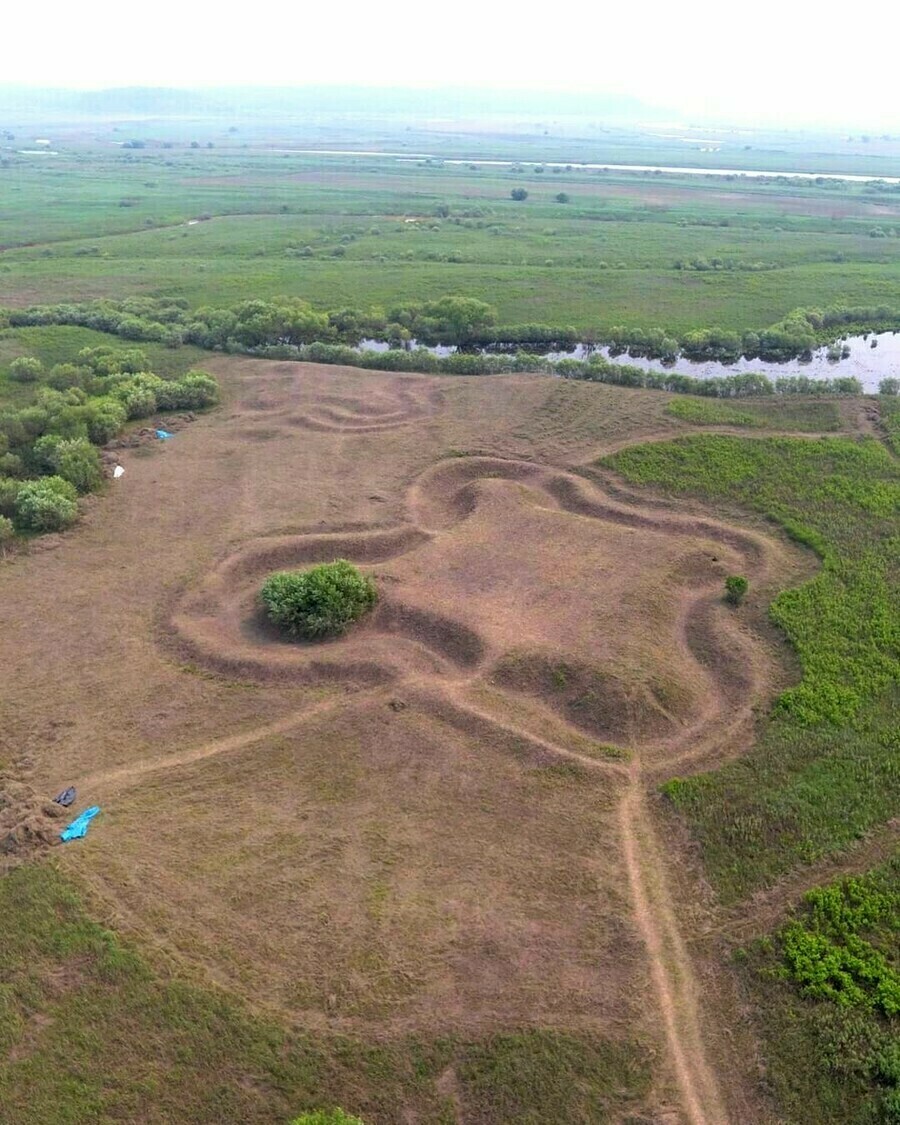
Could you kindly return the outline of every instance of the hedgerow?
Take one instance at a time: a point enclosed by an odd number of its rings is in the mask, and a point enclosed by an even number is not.
[[[83,304],[62,304],[5,311],[10,326],[77,325],[115,334],[125,339],[162,342],[175,348],[186,342],[207,349],[254,352],[259,348],[324,344],[357,346],[367,337],[403,350],[410,342],[466,348],[569,350],[580,340],[571,326],[497,324],[497,311],[485,302],[455,294],[431,300],[402,302],[388,309],[352,309],[318,310],[302,299],[291,297],[243,301],[231,307],[189,310],[185,301],[134,297],[119,301],[105,299]],[[764,331],[740,333],[715,327],[693,329],[677,338],[663,328],[642,329],[619,326],[586,334],[590,345],[605,345],[619,353],[662,359],[685,358],[733,362],[742,356],[777,361],[801,357],[847,333],[900,330],[900,311],[886,306],[858,307],[833,306],[823,309],[798,309]]]

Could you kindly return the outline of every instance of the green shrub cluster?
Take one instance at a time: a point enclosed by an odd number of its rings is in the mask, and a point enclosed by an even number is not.
[[[147,371],[147,358],[139,349],[117,350],[107,347],[82,349],[72,362],[57,364],[46,373],[36,360],[39,380],[30,403],[18,409],[0,411],[0,517],[13,520],[18,530],[32,532],[59,530],[70,525],[77,516],[77,495],[97,490],[103,483],[102,462],[97,448],[113,439],[130,419],[146,417],[159,411],[201,409],[218,401],[218,386],[212,376],[193,370],[177,379],[167,380]],[[13,362],[21,365],[29,356]],[[54,481],[66,485],[64,491]]]
[[[375,604],[377,596],[374,583],[346,560],[337,560],[331,563],[321,564],[305,571],[279,572],[272,574],[263,585],[260,596],[270,619],[292,636],[309,639],[320,639],[341,634]]]
[[[843,1007],[862,1007],[877,1010],[888,1017],[900,1014],[900,974],[876,945],[864,935],[878,929],[886,931],[891,947],[900,935],[900,892],[877,889],[864,879],[850,879],[843,883],[815,889],[805,895],[806,911],[801,919],[791,921],[779,934],[787,973],[806,996],[832,1000]]]
[[[41,532],[60,531],[71,525],[77,517],[77,491],[73,485],[59,476],[48,476],[40,479],[26,481],[18,488],[15,503],[15,524],[20,529]]]

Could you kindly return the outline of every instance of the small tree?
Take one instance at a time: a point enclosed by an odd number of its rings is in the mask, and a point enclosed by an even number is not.
[[[744,598],[748,590],[749,586],[748,580],[742,576],[728,576],[725,580],[725,598],[728,603],[735,606],[740,605]]]
[[[25,356],[14,359],[10,365],[10,376],[19,382],[32,382],[38,380],[43,371],[43,363],[36,357]]]
[[[900,378],[894,377],[886,377],[879,382],[879,393],[883,395],[900,395]]]
[[[105,396],[93,400],[88,404],[87,422],[88,436],[90,441],[96,445],[104,445],[111,440],[118,434],[125,424],[127,417],[126,409],[118,400]]]
[[[567,204],[570,200],[570,196],[565,192],[560,192],[554,196],[555,201],[562,204]]]
[[[528,193],[526,189],[519,187],[511,189],[510,195],[513,200],[519,201],[523,201],[528,198]]]
[[[275,572],[265,582],[259,595],[270,619],[292,636],[308,639],[319,639],[342,634],[376,603],[377,595],[374,583],[346,560],[337,560],[331,563],[321,564],[304,571]]]

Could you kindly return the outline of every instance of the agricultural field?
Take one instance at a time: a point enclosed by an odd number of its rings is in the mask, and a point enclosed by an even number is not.
[[[341,1107],[371,1125],[744,1125],[875,1125],[900,1120],[900,894],[897,860],[900,645],[900,397],[842,393],[705,397],[533,373],[429,374],[230,354],[178,340],[12,320],[0,336],[0,570],[0,1119],[19,1125],[122,1122],[271,1123]],[[272,138],[195,130],[196,149],[169,132],[129,150],[74,131],[51,158],[2,154],[0,307],[141,296],[178,301],[177,315],[255,298],[304,297],[297,319],[452,295],[488,300],[504,324],[570,325],[581,335],[611,327],[760,331],[799,307],[900,305],[900,195],[884,185],[536,170],[539,139],[468,137],[471,156],[522,154],[525,171],[421,159],[277,154]],[[271,575],[343,560],[357,567],[375,601],[346,632],[313,641],[287,637],[265,612],[259,593]],[[50,799],[69,786],[99,812],[85,838],[60,846],[69,813]],[[431,137],[444,157],[463,153],[459,138]],[[617,152],[647,151],[624,131]]]

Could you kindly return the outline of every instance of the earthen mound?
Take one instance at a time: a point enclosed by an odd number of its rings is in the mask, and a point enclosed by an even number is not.
[[[625,678],[610,669],[588,665],[563,655],[557,656],[547,653],[508,653],[493,669],[491,679],[497,686],[532,697],[561,714],[569,723],[595,737],[624,745],[628,745],[671,736],[689,721],[691,700],[689,694],[674,684]]]

